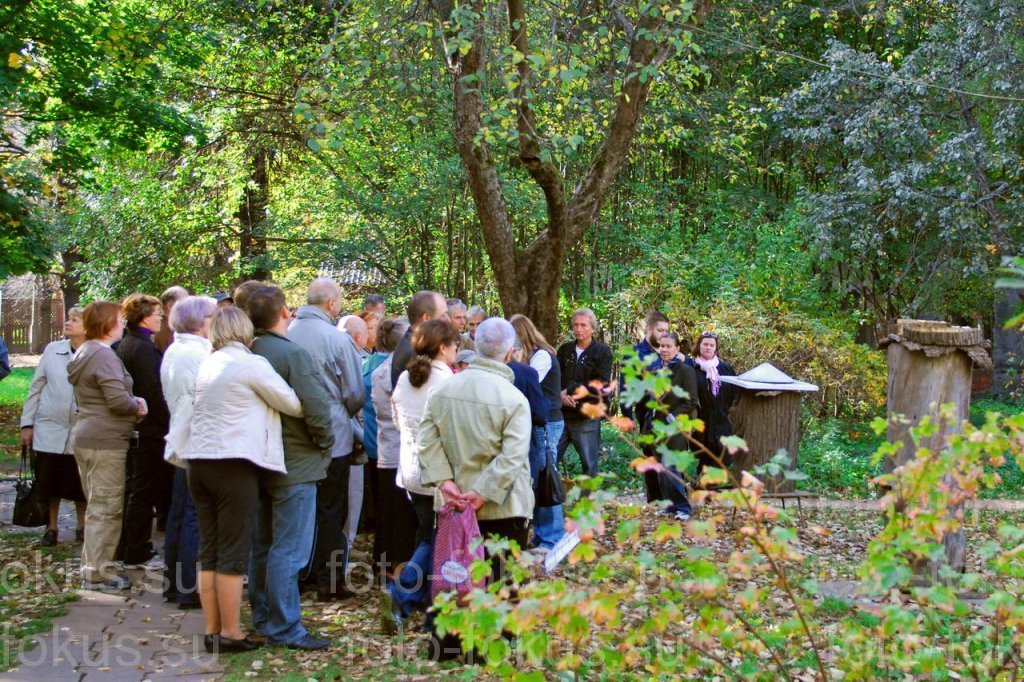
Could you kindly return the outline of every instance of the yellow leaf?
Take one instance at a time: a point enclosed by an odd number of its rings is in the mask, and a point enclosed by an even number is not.
[[[19,68],[24,61],[20,54],[13,53],[9,53],[8,60],[8,64],[10,68],[15,69]]]

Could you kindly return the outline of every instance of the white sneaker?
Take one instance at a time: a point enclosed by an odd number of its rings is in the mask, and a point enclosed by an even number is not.
[[[678,511],[674,513],[674,519],[681,522],[685,522],[690,520],[691,515],[685,512]]]
[[[127,563],[123,564],[124,568],[129,569],[140,569],[149,571],[166,570],[166,565],[162,559],[158,555],[154,555],[144,562],[140,563]]]
[[[106,581],[97,581],[83,580],[82,585],[82,589],[88,590],[105,591],[118,591],[130,589],[132,585],[131,580],[125,575],[118,574]]]

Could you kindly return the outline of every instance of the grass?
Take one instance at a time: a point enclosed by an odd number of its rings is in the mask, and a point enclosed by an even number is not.
[[[864,498],[873,497],[874,489],[869,481],[882,473],[881,464],[873,465],[871,461],[875,452],[885,438],[874,434],[868,421],[846,421],[832,418],[822,420],[806,419],[800,443],[798,468],[808,475],[808,479],[800,482],[798,487],[829,497]],[[1008,461],[997,470],[1004,481],[998,488],[981,490],[981,498],[1024,499],[1024,475],[1015,461]],[[1024,403],[990,398],[973,401],[968,416],[975,426],[984,423],[986,413],[1018,414],[1024,412]]]
[[[30,649],[32,636],[50,629],[54,620],[67,612],[65,604],[78,598],[76,593],[67,586],[76,573],[70,569],[77,550],[74,545],[65,544],[50,548],[38,548],[39,532],[9,532],[0,534],[0,562],[4,567],[0,587],[0,621],[4,624],[0,630],[0,671],[5,671],[17,664],[18,652]]]
[[[26,398],[33,374],[34,370],[30,368],[19,367],[12,370],[11,374],[0,382],[0,407],[7,406],[16,407],[20,408]]]

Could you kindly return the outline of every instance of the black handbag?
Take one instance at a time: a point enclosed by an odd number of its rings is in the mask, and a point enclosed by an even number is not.
[[[549,451],[547,451],[546,465],[538,474],[535,507],[542,508],[551,507],[563,504],[566,498],[565,491],[560,471],[554,462]]]
[[[16,496],[12,519],[13,525],[25,527],[37,527],[46,525],[48,518],[48,500],[45,496],[43,490],[36,483],[29,460],[27,448],[23,444],[19,475],[19,479],[15,485]],[[28,471],[26,477],[26,467]]]

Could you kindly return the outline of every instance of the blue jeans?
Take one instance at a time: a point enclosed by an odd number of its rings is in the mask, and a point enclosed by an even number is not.
[[[404,566],[396,579],[387,579],[387,589],[403,617],[407,617],[416,609],[425,607],[429,602],[430,596],[430,583],[428,578],[432,569],[432,542],[421,542],[417,547],[412,557]]]
[[[187,470],[175,466],[171,506],[168,515],[164,548],[166,568],[163,597],[167,600],[178,604],[199,605],[196,568],[199,544],[199,530],[196,508],[188,487]]]
[[[317,488],[314,482],[261,488],[259,507],[254,526],[254,536],[250,559],[248,588],[254,627],[273,644],[289,644],[302,639],[307,633],[301,622],[301,612],[298,576],[301,569],[306,566],[313,546]]]
[[[534,509],[534,532],[533,545],[548,549],[552,548],[564,535],[564,526],[563,505],[558,505],[550,507],[538,507]],[[535,437],[543,433],[541,441],[556,467],[559,461],[558,454],[558,448],[565,425],[564,421],[548,422],[544,429],[535,429]]]
[[[572,420],[567,419],[563,422],[565,429],[558,442],[558,462],[562,458],[570,443],[574,446],[580,457],[583,473],[590,477],[598,476],[598,460],[600,452],[600,427],[601,423],[600,419]]]

